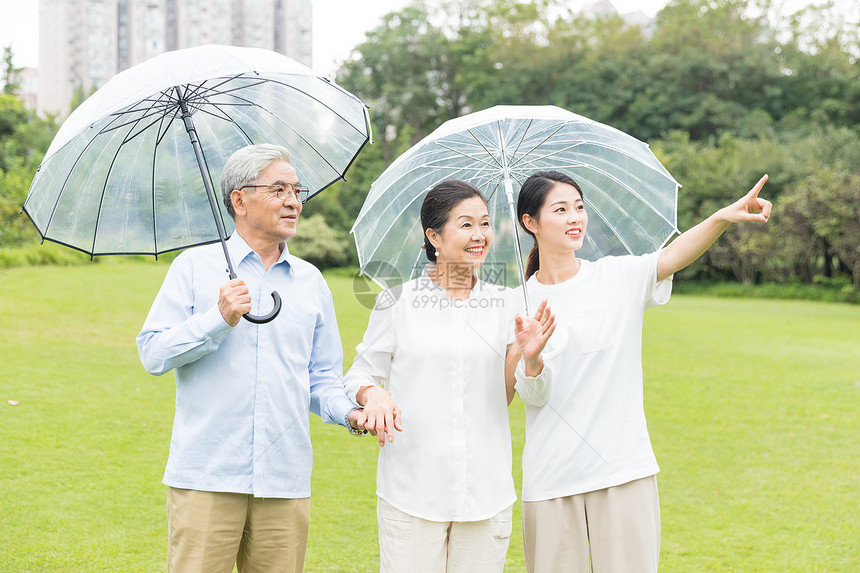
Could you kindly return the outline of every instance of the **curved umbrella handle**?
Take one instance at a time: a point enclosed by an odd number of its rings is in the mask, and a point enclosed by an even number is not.
[[[242,316],[243,318],[250,322],[257,324],[262,324],[267,323],[274,319],[280,312],[282,304],[281,297],[277,291],[272,291],[271,295],[274,301],[274,308],[267,314],[262,316],[258,316],[248,313]]]

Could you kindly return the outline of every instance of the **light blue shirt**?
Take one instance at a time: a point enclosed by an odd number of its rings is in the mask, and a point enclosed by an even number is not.
[[[175,416],[164,483],[172,487],[205,491],[242,493],[271,498],[301,498],[309,496],[312,458],[308,411],[312,411],[326,422],[345,425],[345,417],[356,405],[346,394],[342,380],[342,350],[331,294],[320,272],[314,266],[288,253],[287,248],[267,272],[258,256],[236,232],[227,243],[238,276],[249,286],[254,314],[266,314],[272,305],[271,291],[277,289],[284,303],[281,312],[271,323],[257,325],[241,319],[235,327],[229,327],[218,309],[219,288],[228,278],[223,250],[219,244],[197,247],[180,254],[172,264],[137,339],[141,361],[148,372],[158,376],[175,369],[176,387]]]

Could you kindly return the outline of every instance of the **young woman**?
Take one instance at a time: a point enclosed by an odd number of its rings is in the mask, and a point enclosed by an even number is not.
[[[511,442],[507,408],[516,387],[524,399],[538,404],[547,392],[549,374],[541,362],[541,351],[554,328],[552,313],[543,303],[531,319],[518,316],[523,300],[513,290],[479,281],[474,271],[483,263],[494,240],[486,201],[475,186],[461,181],[445,181],[429,191],[420,210],[428,261],[422,276],[380,294],[352,366],[346,377],[346,386],[361,404],[386,399],[387,390],[401,409],[405,430],[380,450],[377,475],[379,541],[381,572],[502,572],[512,526],[512,505],[516,498],[511,472]],[[367,420],[366,428],[377,431],[382,446],[393,421]]]
[[[732,222],[768,220],[772,204],[757,197],[768,176],[764,176],[748,194],[681,235],[660,251],[642,256],[605,257],[593,262],[579,259],[575,253],[583,244],[589,222],[581,189],[572,178],[555,171],[538,172],[524,182],[518,201],[518,215],[524,229],[536,239],[527,264],[527,290],[530,300],[548,300],[554,311],[559,328],[542,354],[555,379],[547,401],[542,406],[527,405],[526,443],[523,456],[523,521],[525,554],[528,572],[585,571],[599,573],[656,572],[659,558],[660,520],[656,478],[658,468],[647,431],[643,405],[641,342],[644,310],[669,301],[672,275],[700,257]]]

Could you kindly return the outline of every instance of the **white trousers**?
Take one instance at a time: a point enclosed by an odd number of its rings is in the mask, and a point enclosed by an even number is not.
[[[512,529],[512,506],[489,519],[472,522],[437,522],[425,520],[400,511],[379,497],[377,507],[381,573],[500,573],[504,570],[506,554]]]

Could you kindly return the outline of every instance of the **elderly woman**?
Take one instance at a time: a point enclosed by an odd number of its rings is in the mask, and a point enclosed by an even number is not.
[[[420,212],[429,264],[418,278],[380,294],[345,384],[349,392],[356,393],[359,403],[373,404],[374,394],[389,392],[402,410],[405,430],[380,451],[377,478],[379,540],[382,572],[502,572],[512,526],[512,505],[516,498],[511,472],[512,456],[507,407],[516,389],[526,401],[539,405],[549,383],[549,372],[542,364],[541,351],[554,328],[552,314],[544,303],[532,318],[521,318],[522,294],[478,280],[476,270],[485,260],[494,238],[486,201],[477,188],[463,181],[446,181],[429,190]]]

